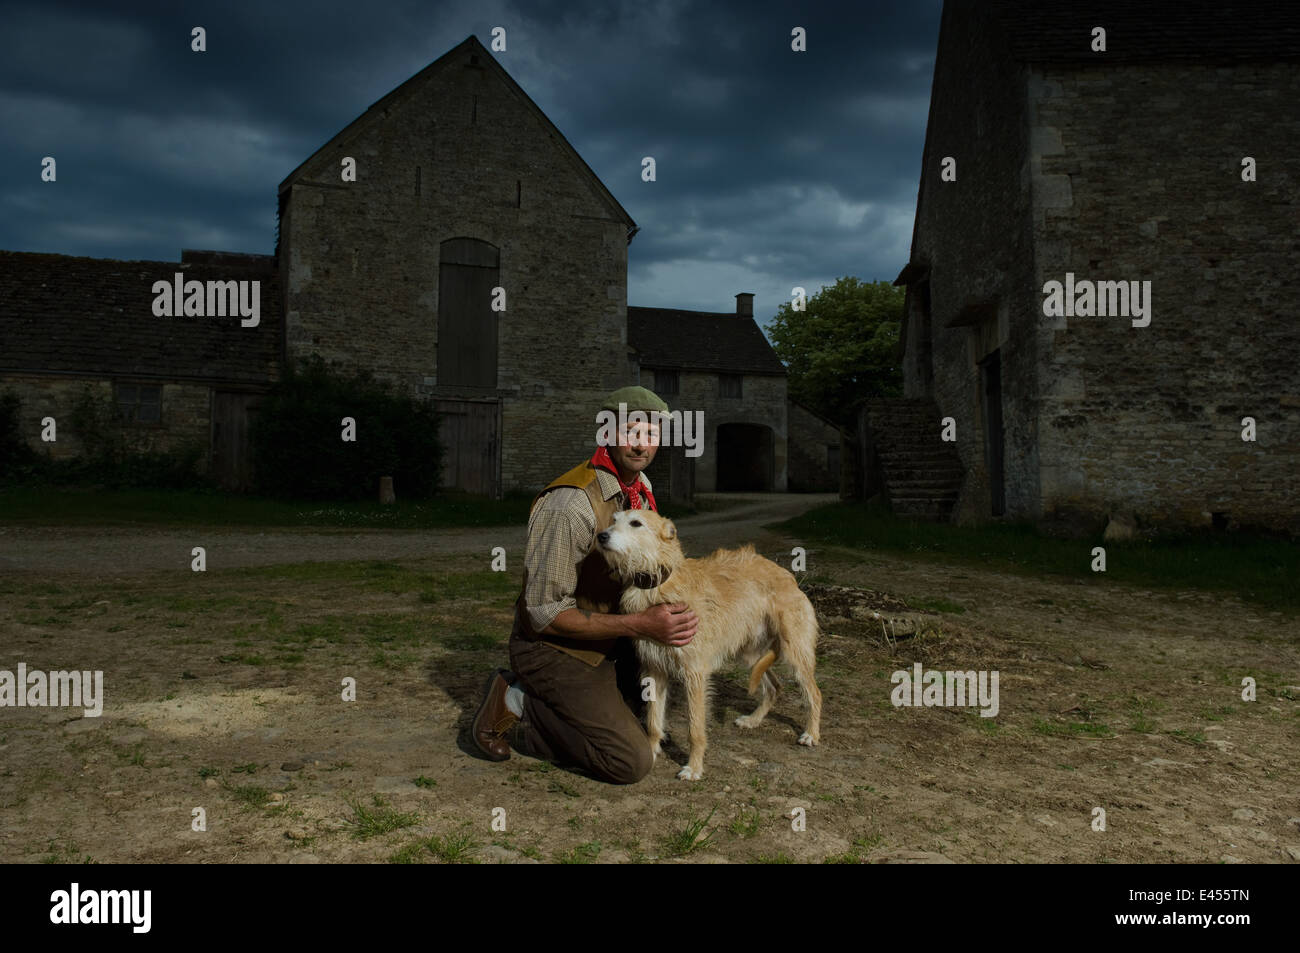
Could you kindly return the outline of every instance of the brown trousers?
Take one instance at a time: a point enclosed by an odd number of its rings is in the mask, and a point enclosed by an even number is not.
[[[653,762],[648,739],[639,717],[643,704],[640,700],[639,663],[631,640],[619,638],[614,652],[595,667],[542,642],[531,642],[514,634],[509,643],[511,666],[525,695],[522,718],[509,737],[510,745],[525,754],[588,773],[597,779],[616,784],[636,783],[649,773]]]

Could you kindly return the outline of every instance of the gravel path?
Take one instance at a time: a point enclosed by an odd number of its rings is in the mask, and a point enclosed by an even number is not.
[[[93,572],[102,570],[120,573],[173,568],[190,563],[192,547],[205,546],[208,570],[312,561],[399,560],[448,553],[489,554],[494,546],[504,546],[508,552],[521,551],[525,541],[525,526],[434,530],[295,529],[283,530],[144,529],[127,527],[0,526],[0,571]],[[794,544],[782,537],[759,529],[764,524],[785,519],[838,498],[833,494],[714,494],[702,498],[740,500],[742,505],[717,513],[688,517],[680,523],[687,555],[700,556],[720,547],[732,547],[748,541],[769,556]]]

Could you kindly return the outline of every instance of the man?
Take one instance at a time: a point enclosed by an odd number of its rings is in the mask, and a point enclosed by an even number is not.
[[[698,626],[698,617],[683,604],[661,605],[633,615],[618,615],[620,584],[612,578],[601,554],[592,551],[596,534],[611,525],[615,511],[656,507],[650,483],[641,473],[656,456],[659,433],[655,424],[636,424],[619,431],[617,445],[598,447],[592,457],[553,481],[536,497],[529,517],[523,589],[515,607],[515,622],[510,641],[511,671],[500,670],[491,677],[471,730],[476,744],[492,761],[507,760],[512,749],[583,771],[610,783],[634,783],[647,775],[653,763],[647,736],[629,702],[640,702],[639,667],[632,639],[651,639],[677,648],[691,643]],[[624,387],[611,394],[601,409],[612,411],[668,412],[667,404],[643,387]],[[577,596],[601,607],[601,612],[577,608]]]

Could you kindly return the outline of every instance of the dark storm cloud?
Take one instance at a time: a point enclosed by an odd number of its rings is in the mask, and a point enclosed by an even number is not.
[[[938,24],[939,0],[909,3],[582,3],[564,2],[336,3],[135,3],[125,11],[101,2],[9,4],[0,47],[0,247],[109,257],[174,259],[182,246],[270,252],[274,241],[276,185],[303,160],[376,100],[472,33],[490,45],[492,26],[506,27],[510,48],[497,58],[556,125],[642,227],[630,249],[629,303],[728,311],[738,290],[757,292],[756,313],[764,320],[797,283],[812,291],[842,275],[892,279],[907,258]],[[59,160],[57,184],[39,182],[39,162],[47,154]],[[190,28],[207,29],[208,53],[190,52]],[[790,52],[790,30],[808,29],[808,53]],[[641,157],[656,158],[658,182],[641,182]]]

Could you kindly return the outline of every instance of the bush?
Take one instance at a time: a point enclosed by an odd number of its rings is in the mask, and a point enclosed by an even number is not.
[[[32,449],[20,431],[21,400],[12,390],[0,395],[0,480],[9,483],[39,483],[55,485],[100,485],[114,488],[127,487],[175,489],[190,489],[208,484],[200,469],[207,447],[202,441],[187,441],[167,452],[156,450],[155,443],[162,432],[137,428],[122,424],[116,417],[116,409],[111,397],[99,396],[87,385],[72,403],[65,426],[82,441],[82,454],[70,459],[54,459],[48,448],[44,454]]]
[[[144,428],[121,422],[116,405],[111,395],[97,393],[87,385],[76,399],[69,415],[70,426],[82,442],[83,452],[80,458],[70,461],[51,462],[48,473],[53,482],[91,483],[112,488],[189,489],[207,485],[209,481],[199,468],[206,455],[207,447],[202,441],[182,441],[168,451],[157,450],[157,442],[166,437],[165,431]]]
[[[264,398],[252,425],[253,472],[257,492],[280,498],[334,500],[374,498],[381,476],[392,475],[397,493],[404,499],[430,498],[437,492],[442,458],[437,415],[429,404],[390,392],[389,386],[364,369],[349,377],[315,357],[289,372]],[[343,417],[356,420],[355,442],[341,440]]]
[[[41,457],[30,446],[21,433],[20,419],[21,401],[17,394],[11,391],[0,392],[0,481],[13,482],[29,478],[41,467]]]

